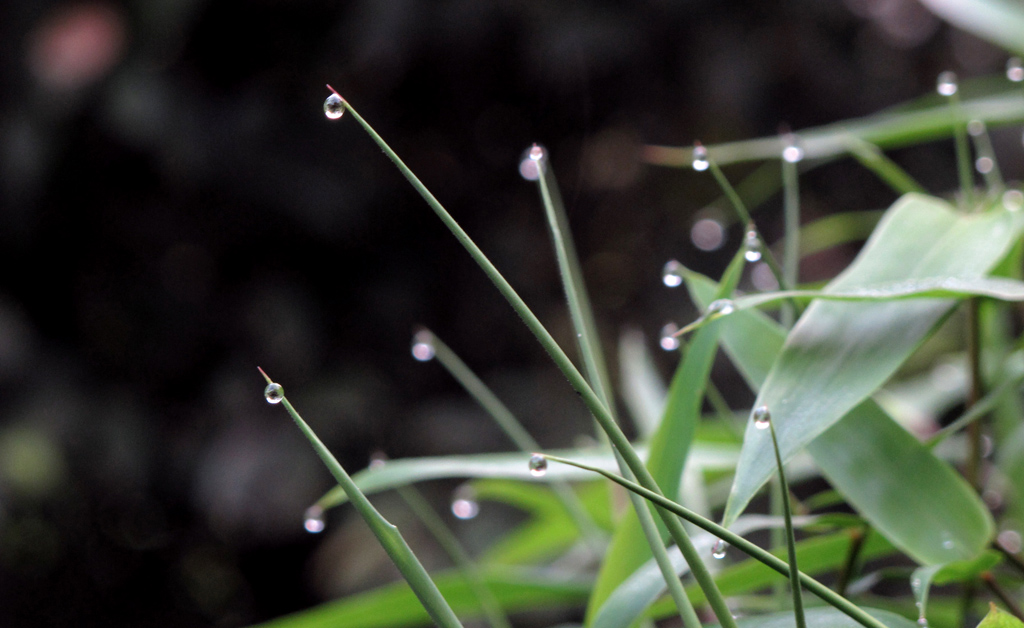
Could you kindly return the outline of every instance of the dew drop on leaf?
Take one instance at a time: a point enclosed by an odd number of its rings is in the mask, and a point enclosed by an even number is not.
[[[681,263],[674,259],[666,262],[662,270],[662,281],[665,286],[673,288],[680,286],[683,282],[682,267]]]
[[[303,524],[306,531],[312,534],[317,534],[323,531],[326,525],[324,516],[323,508],[317,505],[313,505],[306,510]]]
[[[337,120],[343,116],[345,109],[343,100],[338,94],[332,93],[325,99],[323,107],[325,116],[331,120]]]
[[[271,404],[279,404],[284,398],[283,387],[279,384],[275,383],[271,383],[266,386],[264,393],[264,396],[267,402]]]
[[[529,469],[531,474],[535,477],[542,477],[547,473],[548,463],[547,458],[540,454],[533,454],[529,461]]]

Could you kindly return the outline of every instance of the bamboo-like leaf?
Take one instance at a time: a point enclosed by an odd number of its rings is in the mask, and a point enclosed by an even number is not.
[[[825,607],[808,610],[806,616],[808,628],[855,628],[858,624],[853,620],[835,609]],[[793,615],[787,611],[765,615],[761,615],[742,619],[737,622],[739,628],[793,628]],[[916,623],[902,616],[884,610],[865,608],[868,613],[890,628],[920,628]]]
[[[683,356],[673,378],[663,415],[658,429],[650,444],[650,453],[646,462],[649,471],[664,493],[671,498],[678,496],[682,474],[699,419],[706,386],[718,344],[717,328],[711,326],[701,331],[683,351]],[[600,608],[612,591],[651,556],[640,522],[632,511],[623,517],[605,557],[588,608],[588,619]],[[718,296],[730,294],[741,277],[744,264],[743,251],[739,251],[726,271],[723,287],[719,289]],[[668,536],[662,525],[661,537]]]
[[[849,149],[849,137],[853,136],[882,148],[894,148],[953,135],[953,121],[946,103],[932,94],[911,104],[913,108],[906,106],[886,111],[867,117],[798,131],[806,160],[826,159],[844,155]],[[991,126],[1024,121],[1024,100],[1020,98],[1019,90],[1005,86],[997,93],[964,99],[961,106],[964,119],[979,119]],[[785,146],[785,140],[777,136],[725,143],[706,147],[710,157],[720,165],[748,161],[777,160]],[[645,147],[644,159],[653,164],[674,167],[690,167],[692,163],[692,147],[652,146]],[[960,86],[963,92],[970,92],[970,84]]]
[[[878,530],[909,555],[922,564],[941,564],[975,557],[985,546],[992,536],[993,524],[988,511],[959,475],[932,454],[926,446],[893,422],[875,402],[868,399],[852,409],[846,416],[809,445],[809,451],[836,489]],[[759,312],[750,310],[732,316],[721,324],[722,344],[753,390],[760,388],[783,345],[786,333],[778,324]],[[714,295],[714,282],[690,272],[684,278],[697,305],[705,305]],[[921,518],[905,517],[906,508],[918,508],[929,515]]]
[[[911,586],[921,618],[926,617],[929,592],[932,585],[941,585],[953,582],[963,582],[975,579],[980,574],[992,568],[1001,562],[1002,558],[998,551],[988,550],[972,560],[936,565],[930,565],[916,569],[911,576]]]
[[[1005,0],[921,0],[923,4],[937,15],[962,29],[1005,49],[1024,56],[1024,43],[1019,35],[1024,29],[1024,8],[1019,3]]]
[[[904,301],[852,303],[817,300],[810,305],[789,336],[759,392],[755,406],[769,407],[777,429],[784,461],[811,442],[881,386],[950,311],[955,302],[945,299],[917,299]],[[911,281],[946,276],[966,279],[983,277],[1006,253],[1021,233],[1021,217],[1000,208],[981,214],[962,215],[940,200],[913,194],[905,196],[890,209],[853,264],[828,285],[826,292],[837,293],[898,281]],[[727,524],[736,518],[773,472],[773,458],[768,437],[749,424],[724,519]]]
[[[406,584],[399,582],[351,596],[261,624],[257,628],[375,628],[408,628],[431,625],[431,620]],[[493,590],[498,602],[509,612],[545,609],[561,609],[577,607],[584,603],[592,585],[585,580],[564,578],[538,571],[503,567],[499,570],[488,571],[483,574],[484,584]],[[481,616],[481,609],[472,591],[464,579],[456,572],[450,571],[435,574],[435,580],[441,592],[457,612],[467,617]]]

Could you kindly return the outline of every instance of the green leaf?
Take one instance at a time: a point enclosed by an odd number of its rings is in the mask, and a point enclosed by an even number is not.
[[[806,160],[817,160],[841,156],[848,153],[851,135],[882,148],[896,148],[953,135],[953,121],[947,103],[934,94],[916,100],[903,106],[866,117],[798,131]],[[1000,79],[1000,92],[964,99],[960,105],[964,119],[979,119],[990,126],[1021,121],[1024,117],[1024,103],[1020,98],[1019,88],[1006,86],[1005,79]],[[758,160],[778,160],[784,147],[784,140],[778,136],[767,137],[706,146],[710,157],[719,165]],[[692,166],[692,147],[646,146],[643,157],[647,162],[658,165],[688,168]],[[960,85],[962,92],[969,93],[971,85],[966,83]]]
[[[940,564],[972,557],[981,551],[992,535],[993,524],[986,508],[958,475],[907,432],[893,422],[875,402],[869,399],[854,408],[842,419],[810,445],[809,451],[835,488],[877,529],[905,552],[923,564]],[[760,388],[776,356],[782,349],[786,331],[759,311],[749,310],[731,316],[721,323],[721,336],[724,349],[753,390]],[[705,306],[714,295],[714,282],[695,272],[684,275],[690,292],[698,306]],[[905,517],[906,504],[920,504],[918,512],[928,512],[928,517]]]
[[[657,565],[651,560],[644,564],[618,587],[596,615],[590,628],[626,628],[642,615],[665,591],[665,584]],[[797,553],[803,572],[813,576],[839,567],[843,561],[850,542],[849,534],[837,533],[808,539],[797,544]],[[725,569],[715,576],[723,595],[731,596],[754,592],[784,577],[755,559],[749,559]],[[741,535],[766,527],[783,525],[779,518],[759,517],[742,517],[732,529]],[[892,546],[876,535],[864,546],[865,556],[876,558],[892,553]],[[670,599],[652,608],[648,615],[661,619],[675,611]],[[696,606],[705,602],[704,594],[698,587],[690,586],[687,593]],[[695,546],[709,552],[715,539],[708,534],[695,539]],[[676,549],[671,552],[677,572],[682,576],[689,570]],[[804,518],[803,523],[813,524],[814,518]]]
[[[915,570],[911,576],[911,586],[919,611],[920,617],[925,617],[931,584],[941,585],[953,582],[963,582],[974,579],[980,574],[989,570],[1001,562],[1002,556],[994,550],[988,550],[983,553],[973,560],[921,567]]]
[[[760,390],[755,406],[768,406],[777,429],[784,461],[802,449],[880,387],[952,309],[954,301],[943,299],[920,299],[903,301],[854,303],[817,300],[810,305],[792,331]],[[1021,218],[1000,208],[981,214],[962,214],[938,199],[912,194],[904,196],[889,210],[852,265],[828,285],[827,292],[839,293],[891,282],[940,277],[968,280],[981,277],[1002,258],[1021,232]],[[723,521],[727,524],[736,518],[775,470],[769,437],[748,423],[745,440]]]
[[[388,585],[260,624],[258,628],[324,628],[342,626],[346,628],[399,628],[431,625],[430,618],[406,584],[401,582]],[[509,612],[528,610],[570,608],[584,604],[590,589],[590,582],[554,577],[541,572],[504,568],[483,574],[484,584],[491,589],[504,609]],[[468,619],[482,614],[476,598],[464,579],[454,571],[435,573],[434,579],[440,590],[458,615]]]
[[[808,628],[859,628],[860,624],[854,620],[833,608],[824,607],[807,610],[806,617]],[[738,628],[793,628],[794,624],[792,613],[787,611],[741,619],[737,621]],[[915,622],[897,614],[882,610],[866,608],[867,612],[890,628],[919,628]]]
[[[990,608],[989,613],[982,619],[977,628],[1024,628],[1024,622],[1009,613],[1000,610],[994,604],[990,603]]]
[[[430,480],[452,478],[502,478],[546,483],[555,480],[593,480],[592,474],[578,469],[553,467],[541,478],[533,477],[528,468],[529,455],[519,452],[509,453],[396,459],[388,460],[385,465],[353,474],[352,479],[362,492],[367,495],[401,486]],[[696,468],[709,471],[728,471],[735,466],[739,451],[735,444],[702,442],[693,444],[690,455],[691,462]],[[551,453],[570,458],[611,471],[617,471],[618,467],[612,454],[608,450],[586,449],[551,451]],[[326,493],[317,503],[325,509],[347,503],[347,498],[339,486]],[[646,453],[645,447],[636,447],[641,456]]]
[[[683,349],[683,356],[673,378],[659,426],[650,444],[650,454],[646,461],[647,467],[664,494],[671,499],[677,498],[683,470],[699,420],[705,390],[718,345],[718,332],[716,326],[711,326],[698,333],[691,343]],[[652,556],[647,540],[635,511],[627,511],[619,525],[602,565],[588,608],[587,617],[592,617],[619,584]],[[736,255],[726,274],[727,279],[718,291],[718,297],[732,292],[742,273],[744,263],[742,252]],[[662,539],[668,535],[662,524],[659,528]]]
[[[1024,42],[1019,35],[1024,29],[1024,9],[1019,2],[1011,2],[1004,0],[922,0],[923,4],[940,17],[960,28],[1005,49],[1020,55],[1024,54]]]

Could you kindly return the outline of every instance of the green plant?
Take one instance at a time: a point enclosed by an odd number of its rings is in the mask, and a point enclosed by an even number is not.
[[[274,626],[392,626],[425,624],[458,625],[455,614],[475,617],[496,603],[509,613],[543,606],[587,607],[586,625],[600,627],[643,625],[675,613],[692,628],[706,605],[723,626],[764,625],[906,627],[928,623],[945,628],[960,625],[983,604],[982,587],[1018,616],[1021,612],[1012,594],[1024,581],[1024,565],[1007,531],[1024,519],[1024,413],[1019,391],[1024,372],[1016,302],[1023,301],[1024,193],[1003,183],[984,125],[1024,121],[1024,99],[1016,82],[981,80],[960,86],[943,75],[939,92],[894,111],[790,136],[691,148],[648,147],[650,163],[712,170],[748,235],[718,282],[675,264],[666,282],[685,286],[704,316],[664,340],[670,346],[687,337],[656,428],[641,431],[641,443],[631,443],[622,431],[595,325],[547,154],[537,145],[528,152],[548,219],[583,365],[579,368],[467,234],[364,119],[334,90],[324,106],[329,119],[349,113],[370,135],[490,278],[564,374],[594,417],[606,446],[591,450],[396,460],[348,478],[285,400],[285,405],[342,485],[317,503],[322,510],[353,501],[375,529],[427,611],[422,610],[405,585],[392,585],[270,623]],[[525,510],[531,518],[460,572],[427,575],[369,504],[364,495],[438,477],[474,477],[478,499],[502,500]],[[902,195],[883,215],[869,214],[871,234],[853,264],[821,288],[797,288],[800,252],[854,239],[864,217],[848,217],[855,228],[823,230],[815,223],[800,227],[797,172],[845,155],[853,156]],[[780,160],[787,229],[779,266],[747,209],[753,183],[732,188],[720,167],[741,160]],[[957,206],[927,193],[879,149],[954,136],[960,175]],[[520,448],[535,446],[489,389],[447,347],[429,335],[416,338],[426,358],[434,355],[485,406]],[[901,425],[907,406],[938,416],[961,401],[942,387],[922,385],[930,376],[921,362],[951,374],[965,404],[962,416],[924,443]],[[737,422],[709,380],[712,361],[720,347],[758,396],[749,420]],[[683,477],[705,490],[725,476],[731,483],[720,525],[688,506]],[[745,265],[765,258],[785,290],[744,296],[734,294]],[[579,543],[601,560],[598,570],[554,576],[542,568],[547,560]],[[833,488],[803,497],[798,512],[844,504],[852,513],[794,517],[787,478],[799,484],[821,474]],[[627,489],[634,505],[618,521],[594,484],[599,475]],[[771,518],[743,513],[770,479],[777,478]],[[742,538],[756,528],[786,529],[769,552]],[[970,168],[968,129],[979,157],[989,159],[980,195]],[[882,597],[869,592],[880,579],[901,582],[906,594]],[[789,579],[794,609],[780,607],[779,596],[762,592]],[[724,556],[724,541],[746,556],[723,568],[706,558]],[[953,594],[930,595],[932,584],[959,584]],[[990,432],[998,455],[986,461],[984,432]],[[715,417],[702,418],[704,396],[718,404]],[[734,609],[768,612],[737,623]],[[816,579],[835,573],[838,592]],[[988,506],[978,491],[1001,498],[998,507]],[[633,378],[650,378],[640,365],[630,363]],[[758,308],[779,305],[779,322]]]

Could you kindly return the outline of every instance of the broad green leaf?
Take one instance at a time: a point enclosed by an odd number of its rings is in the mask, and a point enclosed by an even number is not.
[[[347,628],[398,628],[431,625],[431,620],[406,583],[395,583],[260,624],[258,628],[333,628],[341,625]],[[571,608],[584,604],[590,589],[590,582],[555,577],[541,572],[506,568],[483,574],[485,583],[494,593],[501,606],[510,613],[525,610]],[[442,594],[460,617],[471,618],[482,614],[474,593],[457,572],[434,573],[433,578]]]
[[[988,550],[972,560],[949,563],[942,565],[931,565],[916,569],[911,576],[911,586],[919,611],[920,617],[926,617],[929,592],[932,584],[941,585],[953,582],[962,582],[974,579],[981,573],[989,570],[1001,562],[1002,556],[994,550]]]
[[[718,345],[718,327],[713,325],[700,331],[682,351],[683,357],[673,377],[660,424],[650,443],[650,453],[646,460],[647,467],[663,494],[673,499],[678,497],[683,470],[699,420],[705,389]],[[592,618],[611,593],[619,584],[652,556],[648,541],[635,511],[626,511],[603,561],[587,611],[587,619]],[[745,262],[741,251],[737,253],[725,274],[725,279],[718,291],[718,296],[730,294],[740,279]],[[658,528],[663,539],[668,536],[663,524],[658,520]]]
[[[1024,41],[1020,36],[1024,29],[1024,7],[1020,3],[1006,0],[922,0],[922,4],[940,17],[960,28],[1005,49],[1024,56]]]
[[[646,610],[665,593],[665,583],[654,561],[648,561],[618,587],[601,608],[591,625],[592,628],[624,628],[645,614]],[[813,576],[835,569],[843,563],[850,541],[849,534],[837,533],[806,540],[798,544],[798,558],[803,572]],[[761,589],[784,577],[753,558],[725,569],[715,576],[723,595],[739,595]],[[742,517],[732,529],[739,534],[746,534],[755,530],[783,524],[780,519],[765,517]],[[876,558],[893,552],[892,547],[879,536],[873,535],[863,548],[866,557]],[[675,611],[670,599],[664,604],[652,608],[648,614],[659,619]],[[703,592],[697,586],[690,586],[687,592],[695,606],[706,602]],[[709,552],[715,539],[708,534],[694,539],[695,545]],[[684,575],[688,570],[678,551],[673,549],[671,553],[679,575]],[[797,523],[813,523],[814,518],[804,518]]]
[[[893,422],[875,402],[869,399],[857,406],[809,446],[809,451],[835,488],[878,530],[909,555],[922,564],[938,564],[973,558],[991,538],[993,524],[986,508],[958,475],[907,432]],[[766,378],[771,364],[783,347],[785,332],[779,325],[760,312],[751,310],[732,315],[720,325],[723,347],[753,390],[757,390]],[[703,306],[713,297],[714,282],[695,273],[684,276],[696,304]],[[928,512],[928,517],[906,517],[907,504],[922,503],[920,512]]]
[[[859,623],[834,608],[822,607],[823,608],[808,609],[806,614],[807,628],[861,628]],[[793,628],[794,620],[791,612],[780,612],[771,614],[744,618],[737,621],[738,628]],[[884,610],[865,608],[864,610],[890,628],[920,628],[916,623],[902,616]]]
[[[1009,613],[1000,610],[991,602],[989,613],[982,619],[977,628],[1020,628],[1024,627],[1024,622]]]
[[[847,154],[851,135],[882,148],[895,148],[953,135],[953,120],[950,115],[948,103],[933,94],[908,104],[914,108],[906,106],[889,110],[867,117],[798,131],[807,160],[827,159]],[[991,126],[1024,120],[1024,104],[1016,87],[1005,86],[1005,78],[999,93],[964,98],[961,105],[964,119],[979,119]],[[746,161],[778,160],[784,147],[785,139],[775,136],[706,146],[710,156],[719,165]],[[647,162],[658,165],[689,168],[692,164],[692,147],[645,146],[643,157]],[[970,84],[961,84],[961,92],[970,92]]]
[[[948,299],[920,299],[903,301],[854,303],[816,300],[808,308],[788,336],[759,393],[754,406],[768,406],[778,434],[784,461],[803,448],[879,388],[922,342],[956,303]],[[833,294],[886,283],[947,276],[964,281],[984,276],[1006,253],[1020,234],[1021,218],[1000,208],[982,214],[962,214],[938,199],[912,194],[904,196],[889,210],[852,265],[825,288]],[[749,423],[736,475],[723,519],[727,524],[738,516],[775,469],[769,437]]]
[[[368,495],[400,486],[431,480],[451,478],[492,478],[515,479],[534,482],[550,482],[556,479],[571,480],[594,480],[593,474],[561,465],[550,468],[542,478],[533,478],[528,469],[529,455],[521,452],[510,453],[394,459],[379,467],[366,469],[354,474],[352,478],[363,493]],[[696,468],[712,471],[725,471],[734,468],[740,449],[732,443],[694,443],[690,457]],[[618,467],[611,452],[596,449],[556,450],[549,453],[572,458],[600,468],[617,471]],[[343,504],[347,501],[343,491],[336,487],[323,496],[317,503],[325,509]],[[636,447],[639,454],[646,455],[645,447]]]

